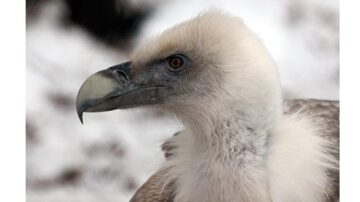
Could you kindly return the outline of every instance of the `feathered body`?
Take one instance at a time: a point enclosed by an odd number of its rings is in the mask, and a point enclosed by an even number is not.
[[[265,184],[266,189],[265,194],[270,194],[263,201],[327,201],[332,202],[338,200],[339,183],[338,185],[339,176],[337,168],[339,136],[339,107],[338,102],[334,101],[306,100],[285,100],[283,113],[287,120],[283,128],[279,132],[280,128],[274,133],[270,134],[266,147],[268,153],[266,159],[260,167],[266,170],[259,182]],[[178,188],[179,176],[178,176],[167,182],[171,168],[161,169],[148,180],[137,192],[133,197],[132,202],[144,202],[157,201],[161,202],[176,201],[175,196],[179,193]],[[207,193],[199,194],[197,199],[187,199],[190,201],[230,201],[230,199],[220,199],[215,197],[223,195],[228,198],[231,193],[231,189],[235,193],[233,196],[238,197],[232,201],[256,201],[261,194],[258,189],[252,191],[246,187],[239,189],[235,189],[227,184],[219,184],[226,182],[235,182],[236,185],[241,184],[233,178],[228,180],[230,172],[223,173],[222,167],[229,167],[224,161],[222,165],[215,168],[218,170],[211,170],[220,178],[214,183],[210,183],[212,193]],[[163,144],[163,149],[167,160],[173,164],[177,161],[179,155],[183,154],[177,149],[182,146],[177,143],[181,135],[187,135],[183,132],[177,134],[172,138]],[[255,174],[252,170],[248,170],[250,176],[244,172],[244,166],[238,166],[238,170],[233,171],[243,178],[248,179]],[[240,158],[254,156],[255,147],[242,148]],[[196,183],[201,182],[196,177],[187,181],[199,185],[197,188],[192,187],[194,192],[199,189],[203,189],[207,186],[201,186]],[[221,194],[217,193],[217,186],[222,186],[228,188]],[[302,124],[308,124],[304,130],[314,130],[314,125],[319,125],[320,127],[315,127],[317,131],[306,131],[298,130],[304,127]],[[210,176],[205,176],[197,175],[206,180],[213,178]],[[241,147],[236,147],[235,151],[229,153],[236,153]],[[201,165],[202,162],[197,161],[195,165]],[[189,161],[196,157],[188,156]],[[203,159],[203,161],[210,163],[207,159]],[[191,192],[187,196],[194,196]],[[252,167],[246,167],[245,171],[250,168]],[[254,184],[250,181],[246,181],[250,183]],[[300,133],[293,133],[297,131]]]

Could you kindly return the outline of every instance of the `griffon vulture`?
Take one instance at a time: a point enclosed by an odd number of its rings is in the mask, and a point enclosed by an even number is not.
[[[130,61],[114,66],[90,76],[80,88],[77,99],[77,111],[81,121],[83,112],[96,112],[145,106],[156,107],[174,114],[182,121],[185,129],[172,137],[163,145],[167,158],[166,162],[135,194],[131,201],[136,202],[165,201],[189,202],[317,202],[338,200],[338,143],[339,139],[338,120],[338,102],[313,100],[282,100],[278,71],[267,51],[259,40],[240,19],[221,12],[212,10],[204,13],[195,18],[177,25],[158,36],[140,45],[133,53]]]

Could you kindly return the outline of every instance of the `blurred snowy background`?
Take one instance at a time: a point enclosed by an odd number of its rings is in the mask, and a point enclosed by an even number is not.
[[[270,51],[279,67],[285,96],[292,98],[303,98],[307,97],[338,100],[339,94],[339,42],[338,1],[333,0],[210,0],[58,0],[27,0],[27,27],[26,42],[27,56],[26,60],[27,68],[26,132],[27,138],[27,201],[32,202],[116,202],[128,201],[134,192],[160,165],[164,160],[160,147],[161,143],[182,128],[179,122],[159,112],[139,110],[128,110],[94,114],[85,114],[85,125],[81,125],[75,110],[75,98],[81,83],[91,74],[101,69],[126,61],[130,50],[142,39],[157,33],[181,21],[188,19],[209,8],[219,8],[243,18],[246,24],[258,34]]]

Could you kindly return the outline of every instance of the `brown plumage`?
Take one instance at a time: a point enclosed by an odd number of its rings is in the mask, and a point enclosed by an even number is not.
[[[283,103],[283,110],[284,114],[287,114],[296,112],[300,112],[308,114],[318,121],[325,125],[324,128],[328,129],[321,134],[324,136],[335,145],[339,145],[339,101],[333,101],[310,99],[294,99],[292,100],[285,100]],[[165,171],[160,170],[151,176],[136,192],[130,201],[131,202],[172,202],[175,195],[174,188],[177,182],[173,182],[165,188],[161,177]],[[334,202],[339,200],[339,174],[337,171],[329,170],[329,175],[333,182],[333,193],[328,200],[330,202]],[[165,158],[167,159],[172,158],[173,152],[176,148],[169,142],[164,142],[161,149],[164,151]],[[335,159],[339,160],[339,149],[332,149]],[[174,134],[178,135],[179,133]]]

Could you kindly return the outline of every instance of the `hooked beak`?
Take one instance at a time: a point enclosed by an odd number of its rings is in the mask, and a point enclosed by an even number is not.
[[[90,76],[82,85],[78,93],[76,103],[77,113],[82,124],[83,122],[83,112],[100,112],[133,107],[141,105],[159,103],[161,100],[159,94],[161,94],[161,89],[166,88],[163,86],[155,85],[151,85],[151,82],[143,76],[135,83],[131,71],[131,62],[126,62],[98,72]]]

